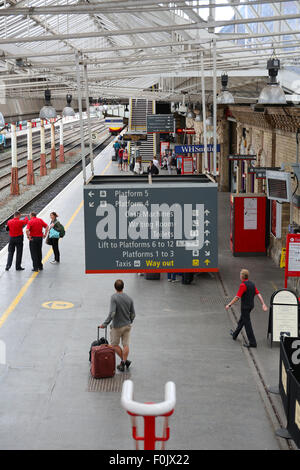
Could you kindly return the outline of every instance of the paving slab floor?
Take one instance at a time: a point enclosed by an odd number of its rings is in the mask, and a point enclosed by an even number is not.
[[[159,281],[149,281],[135,274],[110,274],[84,275],[84,260],[83,210],[81,206],[60,244],[61,265],[53,265],[46,261],[42,272],[32,277],[30,256],[26,240],[23,258],[24,272],[4,271],[7,252],[5,248],[0,255],[0,318],[5,319],[0,328],[0,339],[6,343],[6,365],[0,365],[0,449],[134,449],[129,418],[120,405],[120,387],[124,378],[131,378],[134,383],[136,401],[163,401],[165,384],[169,379],[176,383],[177,399],[175,414],[170,418],[171,437],[166,449],[279,449],[280,447],[259,394],[257,386],[240,343],[232,341],[228,333],[233,324],[224,308],[226,301],[217,275],[199,274],[191,286],[168,282],[164,274]],[[105,318],[108,312],[110,296],[114,291],[113,284],[117,277],[124,279],[126,292],[134,299],[137,316],[132,331],[130,358],[133,362],[129,374],[116,373],[117,391],[89,391],[89,369],[88,354],[90,343],[96,338],[96,328]],[[82,180],[79,175],[41,214],[47,221],[52,210],[56,210],[65,226],[82,202]],[[234,267],[224,239],[220,244],[220,264],[222,272],[229,271],[224,277],[231,295],[238,286],[238,263]],[[96,172],[117,173],[117,164],[109,161],[111,152],[109,148],[96,159]],[[226,194],[221,196],[220,225],[227,224],[229,202]],[[64,301],[74,304],[71,309],[47,309],[42,304],[52,301]],[[255,318],[255,329],[260,331],[260,320]],[[22,296],[15,298],[23,287]],[[44,244],[44,255],[49,251]]]

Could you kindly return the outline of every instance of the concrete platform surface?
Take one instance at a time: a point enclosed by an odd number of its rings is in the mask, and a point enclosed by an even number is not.
[[[66,236],[60,243],[61,265],[51,265],[47,245],[43,249],[46,258],[43,273],[32,273],[28,245],[26,240],[23,258],[24,272],[4,271],[7,253],[7,247],[0,254],[0,339],[6,343],[6,365],[0,365],[0,449],[134,449],[129,418],[120,405],[120,391],[89,391],[89,369],[88,354],[90,343],[96,338],[96,328],[106,317],[115,279],[120,276],[125,281],[125,291],[134,299],[137,316],[132,330],[131,353],[132,366],[128,375],[117,372],[115,381],[120,390],[123,379],[129,377],[133,380],[136,401],[162,401],[164,394],[164,385],[169,380],[176,382],[177,402],[174,415],[170,419],[171,437],[166,449],[279,449],[280,445],[275,435],[261,398],[245,353],[239,342],[233,342],[228,333],[233,323],[224,308],[226,299],[217,275],[200,274],[192,285],[185,286],[180,283],[168,283],[165,275],[158,281],[147,281],[144,277],[133,274],[116,275],[110,274],[84,275],[83,211],[82,206],[82,178],[80,174],[40,215],[47,221],[52,210],[58,212],[61,221],[67,228]],[[275,381],[278,362],[278,351],[269,349],[265,341],[266,315],[255,310],[254,327],[260,344],[257,352],[271,383]],[[238,272],[244,261],[230,256],[228,234],[222,230],[220,234],[220,261],[221,273],[230,295],[235,293],[238,286]],[[269,260],[256,260],[246,259],[267,302],[273,287],[270,281],[279,282],[281,275]],[[117,163],[110,163],[111,146],[96,158],[96,173],[117,173]],[[228,216],[228,195],[220,194],[220,224],[225,227]],[[72,303],[72,308],[62,309],[46,308],[45,303],[59,301]]]

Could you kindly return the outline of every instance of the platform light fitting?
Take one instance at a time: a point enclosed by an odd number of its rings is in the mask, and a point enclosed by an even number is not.
[[[75,116],[75,112],[73,108],[70,105],[72,100],[72,96],[71,94],[67,94],[66,96],[67,106],[63,109],[62,114],[65,117],[73,117]]]
[[[258,104],[282,104],[280,105],[286,104],[286,97],[284,92],[279,84],[276,79],[278,72],[280,68],[280,60],[275,57],[272,58],[267,61],[267,67],[269,75],[269,81],[267,85],[263,88],[258,99]]]
[[[188,106],[187,118],[194,119],[195,117],[195,112],[194,114],[192,106],[190,103]]]
[[[184,103],[180,103],[178,109],[178,113],[182,115],[185,115],[187,111],[187,108],[185,104]]]
[[[220,94],[218,95],[217,100],[217,104],[232,104],[234,103],[234,99],[232,94],[227,90],[228,80],[228,75],[225,73],[221,75],[221,79],[222,89]]]
[[[51,92],[48,88],[46,91],[45,89],[45,104],[40,111],[39,116],[40,119],[48,120],[53,119],[57,117],[57,114],[55,109],[51,104]]]

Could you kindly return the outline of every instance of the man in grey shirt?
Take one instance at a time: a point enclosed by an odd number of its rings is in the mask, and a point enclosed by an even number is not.
[[[112,322],[111,329],[111,344],[118,355],[121,359],[121,363],[117,367],[117,369],[123,372],[126,366],[127,370],[132,362],[128,360],[129,350],[129,342],[131,327],[131,325],[135,317],[135,313],[133,301],[128,295],[123,292],[124,286],[124,282],[121,280],[117,280],[114,285],[116,292],[111,298],[109,315],[100,327],[105,329],[109,323]],[[123,350],[119,345],[121,339],[123,348]]]

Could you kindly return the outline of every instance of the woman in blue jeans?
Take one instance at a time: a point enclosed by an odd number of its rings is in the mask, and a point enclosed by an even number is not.
[[[176,276],[178,275],[182,275],[182,273],[170,272],[172,273],[168,273],[168,282],[177,282]]]
[[[55,226],[58,221],[58,214],[55,212],[51,212],[50,217],[51,221],[49,227],[49,242],[51,245],[53,250],[54,256],[54,260],[50,261],[53,264],[58,264],[60,261],[60,254],[58,246],[59,240],[59,238],[55,238],[50,236],[50,232],[52,227],[56,231]]]

